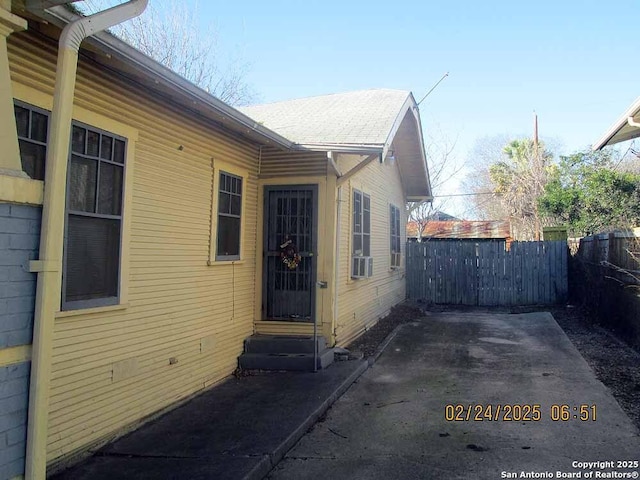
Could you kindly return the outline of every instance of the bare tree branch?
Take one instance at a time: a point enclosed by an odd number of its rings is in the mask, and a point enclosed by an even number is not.
[[[223,101],[232,105],[245,105],[255,101],[256,95],[245,80],[248,69],[248,64],[236,58],[225,59],[220,52],[217,29],[212,24],[201,28],[198,3],[189,5],[185,2],[177,0],[156,0],[151,2],[142,15],[113,28],[111,32],[142,52]],[[93,13],[118,3],[113,0],[92,0],[86,2],[85,13]]]
[[[406,207],[409,220],[415,223],[417,230],[417,240],[421,241],[428,223],[433,219],[437,212],[441,212],[446,208],[447,200],[439,199],[438,194],[448,182],[457,177],[465,165],[458,163],[454,155],[456,141],[451,141],[436,128],[434,128],[436,139],[432,133],[427,140],[426,154],[429,167],[431,186],[435,198],[433,202],[409,202]]]

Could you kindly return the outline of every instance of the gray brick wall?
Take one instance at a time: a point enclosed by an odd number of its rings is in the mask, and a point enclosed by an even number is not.
[[[4,348],[21,345],[30,344],[32,339],[32,328],[35,297],[36,275],[28,271],[29,260],[38,259],[38,254],[41,207],[0,203],[0,348]]]
[[[28,344],[32,342],[33,319],[35,299],[36,275],[28,271],[29,261],[38,258],[38,253],[41,212],[41,207],[0,203],[0,349]],[[0,480],[10,479],[24,473],[24,464],[30,362],[0,367]]]
[[[26,446],[26,421],[27,417],[30,362],[0,367],[0,479],[7,480],[24,474],[24,466]]]

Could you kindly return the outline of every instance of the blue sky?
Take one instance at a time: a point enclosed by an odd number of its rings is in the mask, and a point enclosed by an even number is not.
[[[618,1],[613,8],[601,1],[436,1],[397,0],[393,2],[324,0],[303,2],[280,1],[202,2],[198,6],[204,19],[217,25],[222,46],[241,49],[243,58],[251,64],[248,79],[264,102],[361,89],[380,87],[412,90],[418,101],[446,71],[449,75],[420,106],[425,137],[445,136],[449,142],[456,141],[455,158],[463,163],[476,139],[501,134],[521,135],[531,133],[533,110],[538,113],[540,136],[555,139],[561,146],[561,153],[569,153],[594,143],[640,93],[640,63],[636,59],[635,35],[640,6],[636,1]],[[460,182],[453,179],[442,193],[461,193]]]
[[[540,136],[554,139],[561,147],[559,153],[569,153],[594,143],[640,93],[640,63],[635,58],[636,31],[640,5],[637,1],[621,0],[610,6],[601,1],[423,1],[396,0],[392,2],[368,1],[258,1],[216,2],[200,0],[196,6],[205,32],[211,25],[217,30],[221,49],[238,55],[249,64],[247,79],[263,102],[377,87],[411,90],[419,100],[446,71],[449,75],[420,106],[426,140],[456,142],[455,157],[461,164],[477,139],[501,134],[518,135],[531,134],[533,110],[538,113]],[[458,176],[440,193],[462,193]],[[196,0],[184,0],[195,6]]]
[[[326,0],[303,2],[273,1],[200,2],[199,7],[203,18],[217,26],[222,44],[229,48],[241,48],[243,58],[251,64],[248,79],[265,102],[359,89],[381,87],[412,90],[418,99],[448,70],[451,74],[424,102],[421,109],[426,133],[436,123],[445,134],[459,137],[461,146],[485,135],[530,132],[534,110],[539,114],[540,134],[560,139],[568,150],[578,149],[594,142],[640,93],[637,81],[640,65],[635,59],[635,34],[640,7],[636,1],[616,2],[615,9],[605,8],[602,1],[474,2],[415,2],[403,0],[392,2],[353,2]]]

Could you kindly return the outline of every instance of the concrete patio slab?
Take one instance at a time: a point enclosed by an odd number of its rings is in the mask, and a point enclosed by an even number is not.
[[[96,452],[94,456],[54,477],[58,480],[169,479],[206,479],[227,480],[263,478],[297,441],[369,365],[363,360],[339,362],[316,373],[274,372],[239,378],[232,378]]]
[[[604,385],[600,382],[550,314],[441,313],[431,315],[403,327],[379,359],[333,407],[325,419],[304,437],[270,475],[273,480],[331,478],[368,479],[422,479],[575,478],[625,478],[605,476],[613,471],[635,478],[640,467],[619,467],[618,461],[640,462],[640,439],[636,429]],[[447,405],[462,405],[459,422],[445,419]],[[474,420],[477,406],[491,411],[492,420]],[[519,418],[529,407],[509,409],[514,406],[539,406],[540,418],[530,412],[529,419]],[[563,407],[554,407],[567,404],[569,419],[553,421],[552,416],[561,415]],[[585,422],[579,419],[581,405],[587,405],[589,417]],[[584,468],[576,462],[613,462]],[[472,413],[467,420],[468,405]]]

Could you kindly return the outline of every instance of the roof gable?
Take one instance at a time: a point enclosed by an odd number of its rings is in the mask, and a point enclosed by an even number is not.
[[[400,173],[407,197],[411,202],[431,198],[431,190],[418,108],[411,92],[391,89],[373,89],[352,92],[319,96],[240,108],[241,111],[259,123],[294,142],[301,148],[326,151],[348,151],[373,154],[397,159]]]

